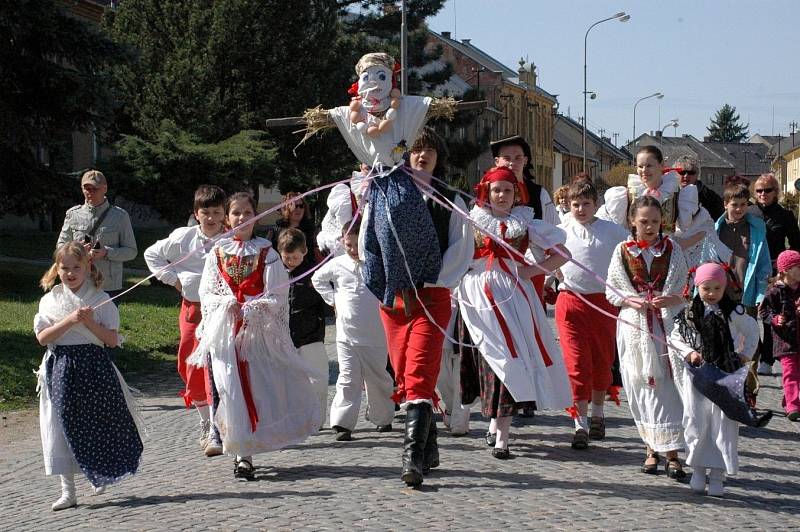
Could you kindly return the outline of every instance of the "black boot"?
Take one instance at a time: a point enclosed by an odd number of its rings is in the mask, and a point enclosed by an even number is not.
[[[427,402],[407,405],[406,412],[406,429],[404,442],[403,465],[401,478],[408,486],[419,486],[423,481],[424,457],[425,447],[432,417],[432,407]]]
[[[437,438],[437,428],[435,420],[431,419],[430,425],[424,452],[424,466],[423,473],[428,474],[431,468],[435,468],[439,466],[440,463],[439,458],[439,452]]]

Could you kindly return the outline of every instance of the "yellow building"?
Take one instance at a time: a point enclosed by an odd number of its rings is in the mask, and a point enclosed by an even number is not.
[[[471,43],[470,39],[452,39],[450,32],[437,33],[429,30],[428,46],[442,49],[439,61],[449,63],[453,71],[451,78],[435,90],[435,96],[449,95],[459,98],[466,90],[473,89],[478,91],[487,102],[487,107],[479,115],[476,130],[450,132],[463,138],[474,140],[480,131],[491,140],[496,140],[514,135],[522,135],[532,147],[532,163],[536,180],[552,194],[553,190],[554,146],[553,139],[554,109],[557,105],[556,97],[537,86],[536,66],[521,59],[516,71],[493,58]],[[494,164],[487,144],[484,151],[467,172],[468,182],[475,183],[483,172]]]
[[[800,138],[795,139],[795,133],[781,141],[780,152],[773,160],[771,166],[772,171],[780,183],[784,192],[793,192],[799,190],[795,187],[800,185],[800,153]],[[778,152],[776,144],[772,149]]]

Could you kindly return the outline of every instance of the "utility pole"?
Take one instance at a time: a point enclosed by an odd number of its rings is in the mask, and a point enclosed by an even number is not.
[[[604,141],[604,134],[606,130],[602,128],[601,128],[597,131],[599,132],[600,140],[600,156],[599,169],[599,173],[602,174],[603,168]]]
[[[789,125],[791,127],[792,131],[792,147],[796,146],[795,145],[795,130],[797,129],[798,125],[799,124],[795,121],[791,121]]]

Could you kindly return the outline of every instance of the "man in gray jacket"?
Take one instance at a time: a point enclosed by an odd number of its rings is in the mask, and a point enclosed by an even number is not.
[[[83,242],[98,270],[102,273],[104,280],[103,288],[112,297],[122,291],[123,263],[134,259],[137,254],[137,247],[129,216],[124,209],[112,205],[105,196],[108,189],[106,178],[100,171],[89,170],[81,177],[81,187],[85,200],[85,204],[74,206],[68,210],[57,243],[57,247],[68,241],[76,241]]]

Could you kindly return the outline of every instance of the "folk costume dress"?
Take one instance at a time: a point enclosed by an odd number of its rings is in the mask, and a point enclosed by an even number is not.
[[[113,363],[104,344],[84,324],[76,324],[54,342],[49,344],[38,372],[38,388],[40,399],[40,427],[46,475],[71,475],[76,472],[82,472],[95,488],[112,484],[138,471],[143,448],[135,405],[125,381]],[[87,306],[94,307],[109,300],[108,295],[96,287],[87,279],[76,293],[59,283],[41,299],[38,312],[34,319],[34,331],[38,333],[55,324],[77,309]],[[94,311],[94,320],[111,330],[119,330],[119,314],[116,305],[106,303]]]
[[[597,210],[597,217],[614,222],[620,225],[627,226],[628,211],[631,203],[636,199],[645,195],[652,196],[662,204],[663,232],[684,239],[704,231],[706,237],[683,252],[689,267],[695,267],[707,261],[717,261],[728,262],[732,251],[718,239],[713,220],[706,209],[699,204],[697,186],[691,184],[681,188],[679,175],[673,170],[662,175],[661,185],[656,189],[648,189],[637,174],[629,174],[627,186],[610,187],[605,194],[605,203]]]
[[[572,405],[570,386],[562,358],[548,323],[546,315],[529,279],[521,277],[515,272],[522,259],[514,257],[508,250],[481,232],[475,235],[476,246],[472,264],[455,293],[458,299],[462,316],[472,342],[476,345],[482,358],[480,365],[482,410],[486,417],[501,417],[513,415],[517,409],[530,402],[535,402],[538,409],[562,409]],[[508,217],[495,217],[488,208],[475,206],[469,214],[482,229],[506,242],[523,255],[530,246],[546,250],[565,242],[565,233],[553,225],[534,219],[534,210],[525,206],[514,207]]]
[[[683,419],[685,437],[688,451],[686,463],[694,468],[709,468],[723,470],[729,475],[738,474],[738,431],[739,423],[726,416],[722,409],[698,391],[692,383],[690,373],[683,368],[683,359],[693,351],[700,353],[705,363],[713,363],[727,373],[732,373],[741,367],[740,355],[748,359],[756,352],[759,339],[758,325],[754,318],[747,315],[742,306],[737,306],[727,319],[718,306],[704,303],[696,296],[693,305],[679,314],[670,337],[673,365],[680,369],[676,373],[676,383],[684,404]]]
[[[643,440],[653,451],[662,452],[682,449],[684,445],[682,421],[683,408],[674,375],[678,372],[667,355],[666,345],[653,339],[652,335],[663,340],[670,336],[674,315],[681,310],[682,305],[660,309],[640,311],[625,305],[625,297],[642,297],[650,299],[658,295],[681,294],[687,278],[688,269],[681,247],[668,238],[664,238],[647,247],[631,240],[622,243],[614,250],[607,277],[606,296],[609,302],[621,308],[617,325],[617,342],[622,380],[632,415]]]
[[[244,241],[234,238],[221,239],[207,258],[200,288],[203,318],[198,329],[199,345],[190,362],[202,366],[210,352],[214,380],[220,395],[219,407],[215,413],[215,420],[223,437],[223,449],[226,454],[245,456],[279,449],[302,442],[322,425],[322,414],[313,382],[328,376],[321,375],[301,358],[290,337],[288,304],[289,280],[285,268],[268,240],[259,237]]]

